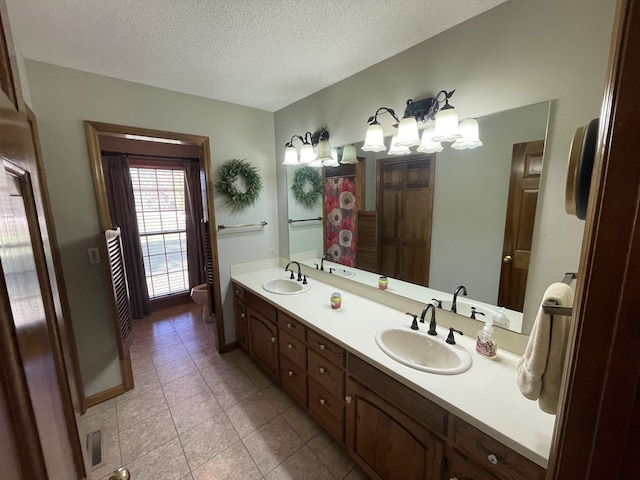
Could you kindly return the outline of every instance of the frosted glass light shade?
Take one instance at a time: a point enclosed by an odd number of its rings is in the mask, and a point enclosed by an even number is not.
[[[310,164],[315,158],[315,156],[312,145],[307,143],[302,145],[300,152],[300,157],[299,164]]]
[[[331,146],[329,140],[320,140],[317,145],[317,153],[315,159],[322,163],[326,161],[332,161]]]
[[[379,123],[374,123],[369,126],[367,130],[364,144],[362,148],[363,151],[367,151],[376,152],[385,151],[386,147],[384,143],[384,135],[382,127]]]
[[[398,128],[396,145],[400,147],[411,147],[420,144],[420,139],[417,126],[417,122],[415,117],[406,117],[401,120]]]
[[[452,142],[460,138],[458,123],[458,117],[455,108],[446,106],[437,113],[435,123],[435,134],[433,140],[437,142]]]
[[[307,166],[315,168],[322,168],[323,166],[323,162],[317,159],[313,159],[312,161],[307,164]]]
[[[397,140],[397,134],[394,134],[392,138],[391,145],[388,152],[389,155],[407,155],[411,153],[410,149],[406,146],[402,146],[398,145]]]
[[[451,146],[452,148],[460,150],[465,149],[472,149],[483,145],[479,138],[479,131],[478,122],[474,119],[470,118],[461,121],[459,127],[461,138],[455,141]]]
[[[331,150],[331,158],[332,159],[323,161],[323,166],[326,167],[336,167],[341,165],[338,161],[337,149],[333,148]]]
[[[358,162],[355,145],[351,144],[349,145],[345,145],[343,149],[341,163],[344,164],[357,164]]]
[[[435,134],[435,127],[432,123],[424,129],[420,145],[417,149],[418,152],[427,153],[435,153],[444,150],[440,142],[434,142],[433,138]]]
[[[298,165],[298,156],[296,148],[292,146],[285,148],[285,154],[284,158],[283,165]]]

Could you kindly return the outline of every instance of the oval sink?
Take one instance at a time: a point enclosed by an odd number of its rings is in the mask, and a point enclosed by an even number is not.
[[[386,328],[378,331],[375,338],[376,342],[383,352],[393,359],[409,367],[423,371],[438,374],[449,375],[462,373],[470,368],[472,364],[472,358],[466,349],[459,345],[446,344],[444,336],[431,336],[420,331],[411,330],[408,326]]]
[[[331,270],[331,273],[345,278],[351,278],[355,276],[355,272],[352,270],[342,267],[338,267]]]
[[[285,278],[274,278],[263,283],[262,288],[270,293],[288,295],[302,293],[310,289],[310,285],[305,285],[298,281]]]

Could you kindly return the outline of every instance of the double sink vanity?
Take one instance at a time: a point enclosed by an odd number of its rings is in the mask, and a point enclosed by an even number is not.
[[[283,265],[273,260],[231,267],[237,340],[256,363],[303,407],[336,439],[371,478],[452,479],[544,479],[555,417],[539,410],[536,403],[524,398],[517,388],[515,366],[519,357],[501,348],[497,358],[490,360],[475,353],[475,330],[455,335],[455,346],[445,342],[451,330],[440,325],[436,326],[437,336],[427,335],[428,319],[415,331],[410,328],[412,318],[405,313],[343,288],[341,308],[332,309],[330,298],[336,287],[329,275],[306,268],[307,284],[290,278]],[[453,314],[438,309],[436,321]]]

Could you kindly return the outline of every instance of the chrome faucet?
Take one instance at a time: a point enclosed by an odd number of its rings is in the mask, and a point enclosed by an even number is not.
[[[429,329],[427,333],[430,335],[437,335],[436,326],[436,317],[435,306],[431,303],[427,303],[424,308],[421,315],[420,320],[421,324],[425,322],[425,317],[428,310],[431,309],[431,317],[429,325]]]
[[[323,263],[325,259],[332,262],[333,258],[330,253],[325,253],[321,259],[320,268],[321,271],[324,271]]]
[[[294,279],[294,272],[288,269],[291,264],[296,264],[298,270],[297,281],[301,281],[303,280],[301,272],[301,267],[298,261],[290,261],[285,268],[285,271],[290,271],[291,275],[290,279]]]
[[[467,291],[465,286],[461,285],[455,289],[453,296],[453,299],[451,307],[451,312],[456,313],[457,313],[457,304],[456,306],[457,298],[458,294],[462,291],[462,295],[467,296]]]

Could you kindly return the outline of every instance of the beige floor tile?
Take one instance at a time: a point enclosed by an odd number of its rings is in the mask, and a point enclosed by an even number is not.
[[[155,367],[151,353],[145,353],[134,356],[133,354],[131,357],[132,369],[134,377],[135,378],[141,373],[149,370],[153,370]]]
[[[88,409],[86,413],[79,418],[78,427],[80,433],[82,437],[85,437],[88,433],[103,427],[111,425],[117,429],[117,414],[116,410],[115,399],[113,400]]]
[[[259,391],[276,385],[271,378],[266,375],[260,368],[255,366],[252,368],[247,368],[243,370],[245,374],[249,377]]]
[[[334,480],[334,477],[313,452],[308,447],[304,446],[279,465],[267,475],[265,476],[265,480]]]
[[[323,428],[313,419],[309,413],[298,405],[294,405],[282,414],[287,422],[305,442],[308,441],[317,435]]]
[[[279,413],[274,409],[269,400],[265,398],[262,394],[258,393],[235,405],[226,410],[227,416],[240,436],[244,437],[273,418]]]
[[[370,480],[370,477],[361,469],[357,466],[343,479],[346,480]]]
[[[168,480],[175,479],[190,478],[189,467],[184,454],[179,440],[176,438],[160,446],[131,462],[126,465],[130,472],[131,480]]]
[[[210,418],[214,417],[222,413],[222,409],[215,396],[208,390],[196,394],[185,400],[177,404],[170,407],[171,414],[178,432],[182,433]]]
[[[141,394],[134,397],[130,397],[122,401],[118,401],[116,406],[119,429],[127,428],[160,412],[169,409],[166,402],[161,386],[155,389]]]
[[[219,362],[199,369],[206,382],[213,388],[217,385],[238,376],[243,374],[242,370],[236,365],[233,363]]]
[[[344,449],[324,431],[322,431],[306,444],[315,453],[322,463],[326,466],[336,479],[341,479],[354,468],[354,464]]]
[[[138,373],[134,375],[134,388],[117,397],[116,398],[116,404],[120,405],[124,402],[130,400],[135,397],[145,394],[160,387],[160,382],[155,368],[152,368]]]
[[[261,391],[263,395],[269,399],[274,407],[278,412],[282,413],[286,411],[292,407],[298,405],[283,389],[276,385],[274,385]]]
[[[171,406],[175,405],[198,393],[211,392],[210,388],[198,370],[194,373],[186,375],[166,384],[162,385],[166,400],[168,405]]]
[[[167,331],[159,334],[146,334],[140,335],[141,337],[138,343],[148,347],[149,351],[157,351],[174,345],[181,344],[181,339],[172,328],[171,331]]]
[[[188,352],[181,343],[175,345],[164,348],[153,352],[152,354],[154,363],[157,367],[166,364],[183,357],[188,356]]]
[[[105,425],[101,428],[102,440],[102,452],[103,464],[93,469],[88,466],[87,473],[89,477],[97,479],[102,477],[111,473],[122,465],[119,437],[117,426],[116,424]],[[86,436],[82,436],[81,441],[82,445],[86,445]]]
[[[168,409],[151,417],[128,428],[120,430],[119,435],[122,459],[125,464],[131,463],[134,460],[148,453],[171,440],[177,436],[177,432]]]
[[[175,330],[182,341],[186,341],[196,339],[205,336],[211,336],[210,330],[202,324],[197,324],[188,328]]]
[[[195,364],[189,356],[184,356],[171,362],[155,367],[161,384],[163,385],[184,376],[198,371],[198,370]]]
[[[225,356],[233,360],[241,369],[246,370],[251,368],[255,368],[255,363],[251,359],[246,352],[245,352],[240,348],[238,348],[225,354]]]
[[[239,440],[237,433],[225,415],[222,411],[219,415],[201,422],[196,426],[187,431],[180,434],[180,440],[184,450],[189,465],[192,470],[203,464],[235,443]]]
[[[205,331],[205,335],[195,338],[188,340],[184,340],[183,344],[189,353],[195,353],[213,347],[215,348],[215,338]]]
[[[210,385],[213,392],[221,406],[226,409],[238,403],[254,394],[258,391],[252,381],[246,376],[246,375],[242,374],[215,385]],[[207,380],[206,375],[204,380]]]
[[[233,445],[223,452],[214,457],[206,463],[198,468],[192,471],[194,480],[258,480],[263,478],[260,472],[242,442],[238,441]]]
[[[267,423],[247,436],[242,439],[245,446],[254,460],[260,471],[263,475],[267,474],[302,446],[303,441],[287,423],[282,416],[278,416]]]

